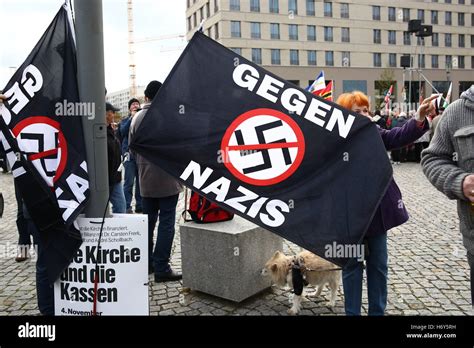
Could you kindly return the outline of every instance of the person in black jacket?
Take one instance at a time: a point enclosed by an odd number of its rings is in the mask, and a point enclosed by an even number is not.
[[[121,168],[121,148],[120,143],[115,134],[115,129],[113,129],[115,112],[119,110],[109,103],[106,103],[107,140],[108,158],[108,173],[109,185],[110,201],[112,205],[112,213],[126,213],[126,203],[122,183]]]

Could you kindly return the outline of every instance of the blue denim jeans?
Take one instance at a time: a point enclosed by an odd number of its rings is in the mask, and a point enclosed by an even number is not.
[[[169,263],[172,245],[175,233],[175,225],[176,207],[179,195],[175,195],[171,196],[159,198],[154,198],[142,197],[143,213],[148,215],[148,233],[149,239],[148,243],[149,251],[149,265],[153,264],[154,266],[155,273],[162,273],[169,272],[171,269]],[[153,233],[159,215],[158,233],[155,246],[153,251]]]
[[[27,225],[28,233],[32,235],[34,243],[37,247],[36,275],[36,279],[37,301],[39,310],[42,315],[50,316],[54,315],[54,290],[53,286],[49,284],[49,280],[45,260],[45,253],[42,244],[39,232],[28,213],[25,205],[23,203],[23,214]]]
[[[112,205],[112,212],[115,213],[126,213],[126,205],[124,193],[122,184],[121,182],[116,184],[115,184],[111,187],[110,188],[110,201]]]
[[[368,296],[368,315],[379,316],[384,315],[387,301],[387,284],[388,264],[387,241],[387,234],[369,237],[366,240],[368,244],[368,255],[365,255],[366,263],[367,284]],[[342,271],[345,302],[345,309],[346,315],[361,315],[362,294],[363,272],[363,263],[353,258]]]
[[[139,182],[138,169],[136,163],[136,161],[132,159],[124,162],[125,173],[124,184],[124,191],[126,203],[126,210],[131,209],[131,204],[133,196],[133,187],[135,182],[135,197],[136,205],[135,210],[138,211],[142,210],[142,199],[140,193],[139,186]]]

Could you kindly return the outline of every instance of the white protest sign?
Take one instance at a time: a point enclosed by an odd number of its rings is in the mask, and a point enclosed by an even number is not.
[[[92,315],[94,296],[94,280],[98,272],[97,309],[97,315],[149,315],[148,278],[148,242],[147,215],[140,215],[114,214],[112,218],[105,218],[100,246],[98,249],[98,240],[102,219],[80,217],[76,220],[83,239],[83,244],[70,265],[63,273],[54,286],[55,310],[55,315],[70,315],[87,316]],[[96,261],[99,265],[96,273]]]

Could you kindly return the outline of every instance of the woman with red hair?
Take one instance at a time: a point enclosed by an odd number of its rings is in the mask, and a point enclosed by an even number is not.
[[[387,241],[387,231],[408,221],[408,214],[403,203],[400,191],[393,178],[371,222],[364,239],[367,252],[365,254],[368,296],[368,315],[384,315],[387,301],[387,282],[388,264]],[[434,108],[430,101],[439,96],[435,95],[424,100],[420,106],[414,118],[410,119],[406,124],[401,127],[388,130],[383,129],[377,126],[381,137],[387,150],[399,148],[411,143],[422,136],[429,128],[429,123],[424,119]],[[343,270],[343,283],[345,302],[345,311],[347,315],[360,315],[361,311],[362,296],[363,262],[353,258]],[[371,118],[369,111],[370,106],[368,97],[360,91],[356,91],[349,93],[344,93],[338,98],[336,103],[358,114]]]

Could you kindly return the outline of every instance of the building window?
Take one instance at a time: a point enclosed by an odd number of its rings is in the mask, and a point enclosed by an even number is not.
[[[464,48],[465,46],[465,35],[463,34],[459,34],[458,41],[459,46],[458,44],[458,46]]]
[[[471,48],[474,48],[474,35],[469,36],[471,37],[471,41],[470,39],[471,43]]]
[[[332,2],[325,1],[324,4],[324,16],[327,17],[332,17]]]
[[[219,39],[219,29],[218,25],[220,24],[216,23],[215,28],[215,38],[216,40]]]
[[[195,28],[197,25],[197,13],[195,13],[197,12],[193,13],[193,22]]]
[[[230,48],[233,52],[239,55],[243,54],[241,52],[241,48]]]
[[[394,7],[389,7],[388,10],[388,20],[391,21],[396,21],[396,8]]]
[[[299,65],[299,54],[298,50],[290,50],[290,65]]]
[[[381,10],[380,6],[372,6],[372,16],[373,20],[381,20],[380,13],[380,8]]]
[[[309,50],[308,52],[307,50],[307,55],[308,65],[317,65],[317,58],[316,51],[314,50]]]
[[[297,7],[297,0],[288,0],[288,12],[291,14],[297,15],[298,14]]]
[[[348,28],[341,28],[341,41],[344,42],[350,42],[350,29]]]
[[[438,11],[434,10],[432,10],[431,13],[431,24],[438,24]]]
[[[452,45],[452,35],[450,33],[446,33],[445,36],[445,47],[451,47]]]
[[[350,67],[350,52],[348,51],[344,51],[342,52],[341,61],[341,65],[344,67]]]
[[[262,64],[262,58],[261,49],[259,48],[252,48],[252,62],[256,63],[257,64]]]
[[[458,26],[464,26],[465,24],[465,14],[463,13],[458,13]]]
[[[458,56],[458,68],[463,69],[465,68],[465,57],[463,56]]]
[[[298,40],[298,25],[292,24],[290,24],[289,27],[289,39],[292,40]]]
[[[432,46],[434,47],[438,47],[439,45],[439,34],[437,33],[433,33],[432,40]]]
[[[334,52],[332,51],[326,51],[325,54],[325,60],[326,66],[334,66]]]
[[[231,21],[231,37],[241,38],[241,22],[239,21]]]
[[[420,22],[423,23],[424,23],[425,19],[425,11],[422,9],[418,9],[417,14],[417,19],[422,21]]]
[[[270,14],[271,13],[279,13],[279,0],[270,0],[269,5]]]
[[[316,26],[314,25],[308,25],[307,28],[307,40],[310,41],[316,41]]]
[[[190,0],[187,0],[187,8],[191,7],[190,6]]]
[[[447,4],[451,4],[453,2],[450,0],[445,0],[446,5]]]
[[[279,65],[281,64],[281,60],[280,49],[271,49],[271,64],[274,65]]]
[[[251,0],[250,5],[250,11],[253,12],[260,12],[260,0]]]
[[[190,31],[192,28],[191,21],[191,17],[188,17],[187,20],[188,31]]]
[[[333,27],[324,27],[324,40],[327,42],[332,42],[333,40]]]
[[[439,68],[439,56],[437,55],[432,55],[431,60],[431,67],[434,68]]]
[[[357,90],[367,94],[367,81],[365,80],[343,80],[343,93],[349,93],[355,90]]]
[[[451,69],[452,67],[452,56],[450,55],[446,55],[445,60],[445,68],[447,69]]]
[[[200,8],[200,20],[201,22],[204,18],[204,6]]]
[[[448,11],[446,12],[445,13],[445,25],[452,25],[452,12]]]
[[[378,44],[382,43],[381,42],[381,30],[379,29],[374,29],[373,32],[373,43]]]
[[[397,54],[395,53],[390,53],[389,56],[389,67],[395,67],[397,66],[396,57],[397,59]]]
[[[347,3],[342,3],[340,4],[341,14],[341,18],[349,18],[349,4]]]
[[[214,0],[214,13],[218,12],[219,10],[219,0]]]
[[[277,23],[271,23],[270,26],[271,39],[280,39],[280,25]]]
[[[306,14],[309,16],[315,16],[315,0],[306,0]]]
[[[465,0],[459,0],[459,4],[465,4]]]
[[[210,4],[208,1],[206,4],[206,18],[209,18],[210,16]]]
[[[474,69],[474,56],[472,56],[471,59],[471,69]]]
[[[373,53],[373,63],[374,67],[381,67],[382,63],[381,62],[381,53]]]
[[[392,30],[389,30],[388,33],[388,43],[391,44],[396,44],[396,31]]]
[[[233,11],[240,11],[240,0],[230,0],[230,10]]]
[[[408,8],[403,8],[403,22],[409,22],[410,20],[410,9]]]
[[[425,55],[423,54],[419,54],[418,57],[418,67],[421,68],[425,68]]]
[[[256,39],[260,39],[261,37],[261,23],[257,22],[251,22],[251,38]]]
[[[404,45],[411,45],[411,33],[409,32],[403,32],[403,41]]]
[[[474,28],[474,13],[472,13],[471,16],[471,26],[473,26]]]

